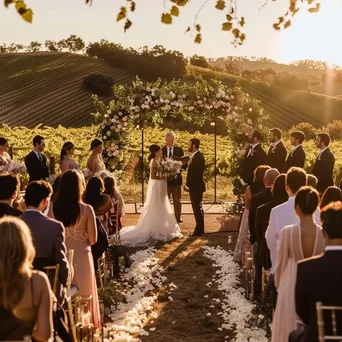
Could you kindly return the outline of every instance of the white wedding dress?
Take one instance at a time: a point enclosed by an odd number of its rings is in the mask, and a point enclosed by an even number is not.
[[[167,179],[152,179],[151,176],[154,171],[153,168],[153,160],[151,160],[150,167],[150,176],[148,184],[146,199],[143,210],[140,216],[137,226],[124,227],[120,232],[121,244],[125,246],[138,247],[152,244],[156,241],[168,241],[182,236],[179,226],[176,221],[167,193]]]

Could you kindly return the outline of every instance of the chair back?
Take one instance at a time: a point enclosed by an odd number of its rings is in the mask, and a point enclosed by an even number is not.
[[[100,288],[104,288],[107,282],[107,270],[106,259],[106,255],[104,252],[103,255],[99,258],[97,260],[98,269],[97,271]]]
[[[331,340],[334,341],[342,341],[342,335],[338,335],[338,333],[342,334],[341,321],[342,323],[342,307],[336,306],[324,306],[321,302],[317,302],[316,305],[317,318],[318,336],[319,342],[323,342]],[[325,335],[325,324],[326,322],[324,318],[324,311],[330,312],[331,326],[331,333],[334,335]],[[336,311],[338,312],[336,316]],[[339,321],[337,324],[337,320]],[[339,327],[339,332],[338,330]]]
[[[52,290],[55,296],[57,295],[57,290],[58,278],[59,274],[60,264],[56,264],[55,266],[48,266],[44,267],[44,269],[49,279],[52,279]]]
[[[119,216],[118,205],[118,201],[113,201],[114,209],[114,213],[110,216],[111,226],[110,224],[109,235],[111,244],[117,245],[121,245],[120,234],[121,224]]]
[[[264,292],[266,288],[269,278],[271,274],[272,273],[268,270],[264,270],[266,269],[262,268],[262,292]]]

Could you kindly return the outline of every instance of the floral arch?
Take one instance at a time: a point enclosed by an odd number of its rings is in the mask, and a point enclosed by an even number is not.
[[[185,83],[178,81],[165,82],[160,79],[154,82],[143,82],[138,77],[132,85],[117,85],[113,87],[114,100],[106,104],[94,96],[97,112],[93,115],[101,122],[98,134],[104,143],[104,149],[103,156],[108,170],[119,172],[125,169],[126,164],[125,151],[129,143],[132,130],[162,123],[164,119],[176,118],[180,116],[185,120],[202,126],[206,121],[213,122],[219,119],[225,122],[228,132],[228,137],[232,144],[229,175],[234,178],[234,193],[239,196],[241,187],[239,187],[238,172],[240,161],[249,145],[247,135],[252,128],[262,129],[266,117],[258,101],[242,91],[240,86],[229,87],[215,79],[208,81],[200,79],[193,83]]]

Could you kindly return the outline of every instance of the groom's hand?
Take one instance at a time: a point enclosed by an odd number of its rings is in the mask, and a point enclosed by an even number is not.
[[[184,186],[184,190],[185,192],[189,192],[190,188],[189,190],[189,186],[188,188],[185,184]]]

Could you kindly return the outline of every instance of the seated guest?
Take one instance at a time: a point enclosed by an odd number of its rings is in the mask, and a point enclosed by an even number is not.
[[[242,215],[237,242],[235,246],[234,253],[233,257],[234,261],[244,264],[245,252],[246,251],[251,249],[250,239],[249,224],[248,220],[250,207],[251,197],[264,189],[264,183],[263,179],[266,172],[271,167],[262,165],[258,166],[254,172],[254,179],[253,183],[249,186],[247,186],[244,197],[244,202],[245,208]]]
[[[331,187],[328,187],[324,193],[323,193],[321,201],[320,206],[321,209],[325,207],[327,205],[332,202],[337,202],[342,201],[342,193],[340,189],[338,187],[334,186],[329,186]]]
[[[304,323],[304,329],[294,330],[290,335],[289,342],[318,342],[318,331],[317,324],[316,303],[321,301],[323,305],[330,306],[342,306],[342,237],[342,202],[334,202],[322,209],[321,217],[322,221],[323,233],[325,240],[325,253],[321,255],[304,260],[298,263],[296,286],[295,290],[296,312]],[[332,335],[331,318],[331,314],[324,314],[326,334]],[[337,335],[342,335],[342,316],[340,312],[336,311],[336,319]]]
[[[318,181],[317,177],[311,174],[308,174],[307,177],[307,185],[310,186],[315,189],[317,188]]]
[[[295,199],[295,210],[300,222],[296,224],[284,227],[281,231],[277,255],[277,261],[275,273],[275,285],[278,290],[278,295],[275,313],[273,318],[272,327],[272,342],[287,342],[290,332],[296,328],[296,319],[297,319],[295,307],[295,286],[297,267],[297,262],[302,259],[317,255],[323,252],[324,248],[324,238],[321,232],[321,228],[314,220],[313,216],[317,208],[319,201],[319,195],[317,191],[310,187],[303,187],[297,193]]]
[[[105,194],[109,195],[113,202],[115,211],[118,215],[118,221],[119,227],[118,226],[119,231],[123,226],[122,218],[125,214],[125,205],[124,200],[117,186],[116,187],[116,182],[114,178],[112,177],[107,177],[104,179],[105,193]]]
[[[251,203],[249,213],[249,220],[250,240],[253,245],[254,260],[255,272],[255,294],[258,295],[261,293],[262,271],[262,267],[260,261],[260,256],[259,243],[257,242],[255,228],[255,220],[256,210],[262,205],[267,203],[272,200],[272,194],[271,189],[273,185],[275,180],[279,174],[278,170],[273,168],[267,170],[264,176],[264,184],[265,188],[261,191],[251,197]]]
[[[47,209],[52,191],[50,184],[44,181],[33,181],[28,186],[25,193],[25,201],[27,208],[20,218],[27,224],[31,231],[36,251],[36,255],[33,264],[36,270],[44,271],[44,267],[59,264],[60,266],[58,278],[57,296],[58,302],[62,305],[64,302],[66,285],[69,273],[69,265],[66,257],[65,234],[65,230],[62,223],[43,215],[43,212]]]
[[[45,274],[38,271],[32,271],[32,262],[35,256],[35,252],[30,231],[26,224],[20,219],[12,217],[5,217],[0,220],[0,284],[1,289],[0,294],[0,341],[23,341],[25,336],[29,336],[36,341],[48,341],[52,334],[53,330],[51,289],[48,278]]]
[[[13,207],[13,204],[17,197],[18,181],[17,177],[10,175],[1,175],[0,178],[0,218],[6,215],[9,216],[13,216],[17,217],[21,215],[22,211],[18,209]]]
[[[51,199],[50,199],[53,204],[57,198],[57,195],[59,187],[61,176],[62,175],[58,175],[54,181],[52,187],[53,192],[51,196]]]

